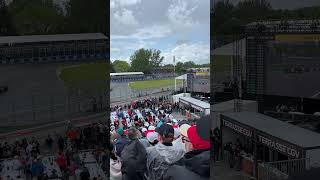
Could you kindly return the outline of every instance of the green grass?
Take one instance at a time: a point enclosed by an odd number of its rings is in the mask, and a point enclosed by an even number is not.
[[[212,69],[216,72],[221,72],[230,71],[231,66],[231,62],[232,56],[222,55],[214,55],[212,58],[211,65]]]
[[[86,63],[67,65],[63,65],[60,67],[61,69],[60,79],[64,81],[65,86],[69,87],[70,88],[74,88],[86,90],[103,91],[107,90],[107,63],[103,62],[96,62],[94,63]]]
[[[130,82],[129,85],[130,88],[133,89],[139,90],[140,89],[150,89],[161,88],[165,88],[169,86],[174,86],[175,82],[174,79],[168,79],[164,80],[152,80],[140,81]],[[182,83],[182,80],[177,80],[177,84]]]

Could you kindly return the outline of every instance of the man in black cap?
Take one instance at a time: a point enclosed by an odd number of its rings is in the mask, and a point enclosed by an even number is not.
[[[172,143],[174,139],[174,130],[172,126],[167,124],[162,124],[157,130],[159,137],[158,135],[159,142],[157,145],[150,147],[147,148],[147,167],[148,179],[155,180],[162,180],[165,174],[169,167],[182,158],[185,152],[181,149],[176,149],[173,145]]]

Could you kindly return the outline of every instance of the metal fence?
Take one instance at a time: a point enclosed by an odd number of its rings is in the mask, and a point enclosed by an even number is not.
[[[49,122],[55,122],[65,120],[74,117],[94,112],[106,111],[109,107],[107,103],[108,102],[108,98],[106,93],[96,93],[94,94],[79,95],[77,96],[73,95],[69,95],[60,97],[48,96],[45,97],[35,96],[30,97],[30,102],[25,100],[23,107],[19,102],[7,102],[1,104],[0,123],[0,131],[3,132],[19,129],[19,127],[27,128],[48,123]]]
[[[301,159],[296,159],[281,161],[268,162],[262,163],[258,163],[258,170],[257,179],[260,180],[285,180],[289,178],[289,177],[300,173],[304,171],[308,168],[310,167],[310,159],[308,158],[305,158]],[[222,154],[222,162],[223,162],[227,165],[229,164],[230,154],[225,151]],[[250,180],[255,179],[257,178],[249,175],[242,174],[241,178],[239,177],[242,180]]]
[[[309,114],[301,114],[293,113],[281,112],[269,111],[265,111],[265,115],[266,114],[269,116],[279,119],[290,121],[300,122],[307,121],[320,121],[320,116]]]
[[[304,171],[309,167],[310,163],[310,159],[295,159],[291,160],[279,161],[273,162],[269,162],[262,165],[259,165],[258,170],[259,180],[283,180],[288,179],[288,177],[299,173]]]
[[[111,93],[110,91],[110,103],[112,103],[124,101],[130,101],[133,99],[142,97],[147,96],[155,96],[159,95],[160,96],[164,94],[171,94],[173,91],[174,93],[175,87],[173,86],[168,86],[170,87],[158,88],[149,88],[145,89],[137,90],[126,88],[121,88],[113,89]],[[177,90],[180,90],[181,88],[182,87],[177,87]]]

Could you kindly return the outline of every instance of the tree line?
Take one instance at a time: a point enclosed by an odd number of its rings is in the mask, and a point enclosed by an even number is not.
[[[129,62],[122,60],[116,60],[112,63],[111,64],[111,71],[114,72],[143,72],[146,74],[150,74],[156,70],[159,69],[165,69],[172,72],[174,71],[174,65],[172,64],[163,64],[164,57],[162,55],[161,57],[161,52],[160,50],[152,49],[146,49],[142,48],[142,49],[137,50],[130,56],[130,60]],[[203,64],[199,65],[192,61],[188,61],[186,62],[177,62],[175,68],[176,73],[179,74],[185,73],[189,68],[194,68],[209,67],[209,64]]]
[[[58,1],[62,3],[60,4],[55,3],[54,0],[13,0],[8,4],[6,4],[6,0],[0,0],[0,35],[4,36],[9,35],[24,35],[47,34],[57,34],[80,33],[92,33],[99,32],[107,34],[109,30],[109,23],[108,2],[104,0],[76,0]]]
[[[230,0],[222,0],[216,2],[213,7],[211,11],[211,38],[213,41],[212,45],[214,47],[228,43],[233,41],[233,36],[239,34],[242,27],[247,24],[253,22],[267,20],[279,20],[302,19],[320,19],[320,6],[307,7],[290,10],[286,9],[274,9],[268,0],[246,0],[240,1],[236,4],[232,4]]]

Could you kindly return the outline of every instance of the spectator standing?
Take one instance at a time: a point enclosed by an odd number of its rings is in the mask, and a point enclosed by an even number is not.
[[[50,135],[50,133],[46,139],[46,144],[49,149],[52,149],[53,141],[53,140]]]
[[[121,167],[122,179],[125,180],[143,180],[144,178],[144,174],[146,171],[146,151],[144,147],[140,142],[137,137],[138,133],[136,128],[130,128],[128,131],[129,143],[126,145],[121,153],[121,162],[122,166]]]
[[[159,142],[157,145],[147,148],[147,167],[148,179],[153,180],[161,180],[163,179],[166,172],[170,167],[173,164],[182,158],[184,153],[182,150],[178,149],[175,148],[172,143],[174,139],[174,130],[172,126],[167,124],[163,124],[159,127],[158,131],[159,137]]]
[[[59,154],[57,158],[57,163],[60,168],[62,171],[66,170],[67,166],[66,159],[63,153],[64,152],[59,152]]]
[[[97,110],[97,101],[95,97],[93,97],[92,102],[93,113],[94,112],[98,111]]]
[[[122,180],[121,166],[121,162],[119,158],[120,157],[117,157],[115,153],[112,151],[110,154],[110,180]]]
[[[196,126],[183,125],[181,129],[181,133],[186,147],[186,154],[168,170],[165,179],[176,180],[183,179],[202,180],[210,178],[210,137],[209,132],[210,134],[210,125],[205,125],[201,126],[200,124],[201,122],[206,123],[210,122],[208,117],[204,117],[203,119],[198,121],[198,125]],[[200,134],[205,133],[206,135]]]
[[[120,137],[119,139],[115,139],[114,141],[115,147],[115,153],[120,157],[121,157],[121,153],[124,148],[129,142],[128,138],[124,135],[124,130],[122,128],[118,128],[117,131],[117,135],[118,133]]]
[[[39,157],[36,159],[35,159],[31,166],[31,171],[33,179],[34,178],[38,178],[36,179],[40,180],[43,175],[44,171],[44,167]]]
[[[59,135],[58,142],[59,151],[62,152],[64,151],[64,147],[65,143],[63,138],[64,137],[60,136]]]
[[[213,136],[213,144],[212,142],[213,147],[212,150],[213,148],[214,161],[218,161],[219,160],[220,148],[220,143],[221,145],[220,141],[217,136]]]
[[[99,108],[102,112],[103,110],[103,97],[101,96],[100,95],[98,103],[99,104]]]

